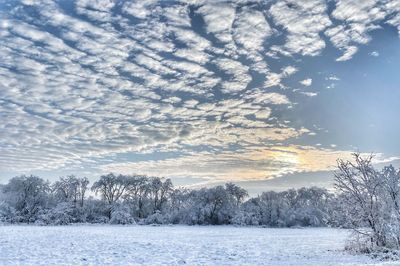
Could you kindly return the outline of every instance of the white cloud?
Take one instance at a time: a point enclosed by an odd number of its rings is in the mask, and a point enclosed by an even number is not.
[[[219,3],[213,2],[215,3],[208,3],[200,7],[198,11],[203,17],[206,24],[206,28],[208,32],[214,34],[220,41],[225,42],[231,42],[232,38],[231,30],[234,18],[235,18],[235,7],[229,3],[223,2]]]
[[[288,96],[294,90],[284,90],[286,79],[301,69],[280,60],[282,55],[293,56],[303,55],[310,56],[320,54],[325,45],[321,36],[323,31],[335,46],[345,53],[338,60],[351,59],[360,44],[369,42],[368,34],[382,19],[382,14],[391,14],[387,23],[398,27],[396,12],[400,9],[395,1],[365,3],[360,10],[353,8],[353,12],[347,12],[345,2],[339,2],[333,16],[345,25],[332,25],[328,15],[325,1],[275,1],[267,11],[260,5],[247,5],[245,1],[207,1],[163,2],[155,0],[117,2],[109,0],[81,0],[73,2],[73,11],[60,5],[59,1],[40,0],[29,2],[30,8],[21,8],[21,3],[15,3],[0,11],[0,59],[0,169],[12,171],[30,171],[36,169],[58,169],[64,167],[84,168],[86,164],[97,168],[112,156],[120,154],[164,152],[193,154],[202,147],[208,147],[220,162],[212,163],[212,155],[206,154],[200,159],[210,164],[206,167],[223,167],[242,162],[243,167],[227,170],[222,175],[227,176],[240,169],[239,177],[262,176],[301,170],[300,166],[283,168],[264,166],[281,160],[265,159],[245,164],[247,158],[228,153],[232,146],[238,147],[235,152],[252,155],[254,147],[275,145],[311,133],[307,128],[291,127],[289,122],[281,121],[276,111],[295,106]],[[278,65],[271,65],[277,72],[271,70],[266,55],[274,55]],[[193,19],[193,15],[203,17],[205,29],[195,28],[202,21]],[[273,37],[282,37],[283,45],[276,45]],[[305,87],[313,84],[311,79],[300,81]],[[192,157],[183,162],[190,163],[199,158]],[[314,96],[315,92],[303,92],[308,96]],[[279,87],[279,92],[274,91],[273,85]],[[192,15],[190,7],[198,13]],[[294,153],[301,153],[297,146]]]
[[[255,113],[255,117],[258,119],[266,119],[270,117],[271,113],[271,109],[269,108],[265,108],[265,110],[261,110]]]
[[[264,48],[263,43],[266,38],[272,35],[272,30],[265,18],[263,12],[245,9],[241,14],[238,14],[238,17],[234,24],[234,28],[233,32],[235,41],[242,46],[247,49],[254,50],[263,50]]]
[[[377,51],[373,51],[369,54],[374,57],[379,57],[379,52]]]
[[[385,17],[385,13],[382,9],[378,0],[366,0],[362,1],[346,0],[340,0],[336,2],[336,7],[332,13],[333,17],[337,19],[342,20],[354,22],[359,22],[365,24],[379,20],[383,19]]]
[[[260,90],[255,90],[243,97],[246,99],[249,99],[255,103],[270,104],[278,105],[285,104],[289,104],[291,103],[287,96],[283,94],[272,92],[264,92]]]
[[[399,25],[394,19],[400,10],[400,6],[397,0],[382,1],[376,0],[355,1],[351,0],[340,0],[336,2],[336,8],[332,11],[332,16],[343,23],[328,29],[325,33],[336,47],[343,51],[343,55],[338,58],[337,61],[345,61],[350,59],[358,51],[358,45],[368,43],[371,39],[369,32],[378,28],[380,28],[380,23],[390,16],[392,19],[386,22],[395,26]]]
[[[210,55],[202,51],[200,51],[196,49],[177,49],[174,54],[179,57],[184,59],[192,61],[200,64],[204,64],[208,62],[210,58]]]
[[[272,5],[269,11],[276,24],[283,27],[288,33],[285,44],[281,47],[271,47],[287,55],[294,54],[294,53],[311,56],[318,55],[325,47],[325,43],[319,35],[321,31],[322,31],[332,24],[326,12],[326,1],[318,0],[301,1],[289,0],[284,1],[278,1]]]
[[[324,79],[334,81],[338,81],[341,79],[335,75],[330,75]]]
[[[309,97],[314,97],[318,95],[318,93],[314,92],[299,92],[302,94]]]
[[[213,61],[219,68],[219,69],[227,74],[232,76],[230,79],[222,83],[222,91],[226,93],[232,93],[244,90],[247,86],[250,81],[251,81],[251,77],[248,73],[249,68],[241,63],[241,62],[229,59],[217,59]]]
[[[129,1],[124,3],[122,7],[122,11],[125,13],[141,19],[145,19],[147,16],[151,14],[151,6],[157,3],[159,1],[155,0],[143,0],[139,1]]]
[[[297,72],[299,70],[295,67],[291,66],[283,67],[281,73],[278,74],[278,73],[269,72],[266,77],[265,87],[272,87],[274,86],[285,87],[281,82],[283,78],[286,78],[293,74]]]
[[[350,60],[353,56],[358,50],[359,49],[355,46],[349,46],[345,48],[345,53],[344,51],[343,55],[336,59],[336,61],[345,61]]]
[[[310,78],[306,79],[305,79],[301,81],[300,80],[300,84],[302,84],[302,85],[307,87],[312,85],[312,79]]]
[[[350,151],[335,151],[331,149],[316,148],[308,146],[300,146],[292,145],[290,146],[272,146],[265,148],[260,148],[254,147],[246,151],[238,152],[227,152],[216,154],[205,152],[189,155],[184,155],[175,159],[154,160],[137,162],[119,163],[112,163],[101,167],[104,172],[113,172],[132,173],[132,169],[140,173],[144,173],[150,175],[160,175],[168,177],[183,178],[200,178],[208,180],[204,183],[222,182],[228,180],[260,180],[278,177],[289,173],[325,171],[335,169],[337,158],[350,159]],[[379,153],[375,161],[385,160],[385,158]]]

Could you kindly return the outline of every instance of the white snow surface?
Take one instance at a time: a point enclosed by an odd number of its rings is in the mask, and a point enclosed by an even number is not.
[[[319,228],[297,229],[279,229],[248,227],[216,226],[138,226],[80,225],[77,226],[0,226],[0,265],[185,265],[297,265],[400,265],[400,262],[380,262],[363,255],[351,255],[342,250],[350,231],[339,229]]]

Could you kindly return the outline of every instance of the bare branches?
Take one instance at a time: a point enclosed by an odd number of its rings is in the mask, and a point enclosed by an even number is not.
[[[354,162],[348,161],[338,160],[338,171],[334,172],[335,184],[335,188],[340,191],[345,206],[350,209],[351,214],[349,217],[354,230],[359,234],[366,235],[371,239],[370,243],[371,249],[385,247],[400,249],[400,244],[399,234],[400,232],[400,214],[399,210],[400,200],[400,176],[399,171],[395,170],[392,166],[386,167],[381,171],[375,170],[372,165],[373,155],[363,157],[357,153],[353,153]],[[367,226],[370,230],[360,230],[359,227]]]

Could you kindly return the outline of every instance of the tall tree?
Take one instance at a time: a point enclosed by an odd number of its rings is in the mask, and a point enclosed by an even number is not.
[[[66,201],[73,202],[77,206],[83,207],[86,192],[89,181],[86,177],[80,178],[71,175],[66,177],[67,178],[62,177],[54,183],[52,187],[56,197],[62,201]]]
[[[103,200],[108,204],[109,208],[108,215],[111,219],[111,212],[113,207],[116,202],[118,202],[127,190],[129,186],[129,180],[126,176],[122,175],[115,175],[112,173],[106,175],[102,175],[99,180],[94,183],[91,189],[96,193],[100,193]]]

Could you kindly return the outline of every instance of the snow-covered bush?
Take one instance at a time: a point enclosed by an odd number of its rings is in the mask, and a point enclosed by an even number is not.
[[[38,218],[35,222],[38,224],[65,225],[75,222],[75,217],[74,213],[75,211],[75,207],[72,203],[68,202],[64,202],[57,204],[54,208],[47,210],[42,211],[38,216]]]
[[[12,223],[15,222],[16,214],[16,213],[15,209],[5,202],[3,201],[1,202],[0,203],[0,222]]]
[[[109,222],[108,213],[108,206],[102,201],[89,197],[91,198],[87,199],[85,204],[83,208],[82,208],[84,215],[80,216],[86,221],[84,222],[93,223],[107,223]]]
[[[259,222],[259,218],[253,214],[240,211],[232,218],[232,224],[239,225],[243,226],[248,225],[256,226],[260,224]]]
[[[163,224],[168,223],[164,216],[162,215],[160,211],[156,211],[155,213],[149,216],[143,221],[145,225],[146,224]]]
[[[131,224],[136,222],[130,213],[130,211],[128,207],[124,205],[119,205],[112,208],[111,215],[110,224]]]

